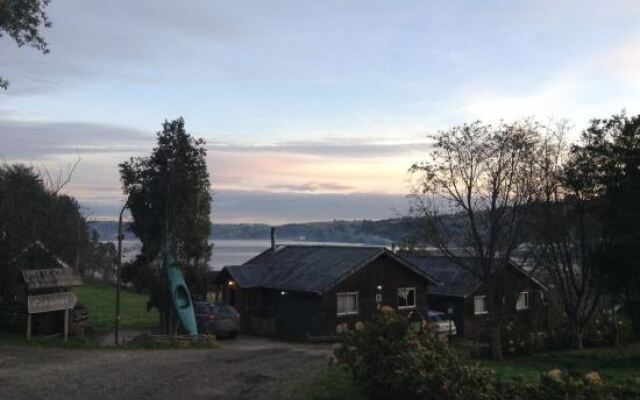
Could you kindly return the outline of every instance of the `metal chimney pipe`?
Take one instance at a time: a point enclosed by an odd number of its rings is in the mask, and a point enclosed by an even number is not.
[[[274,252],[276,248],[276,228],[272,226],[270,229],[271,248],[272,251]]]

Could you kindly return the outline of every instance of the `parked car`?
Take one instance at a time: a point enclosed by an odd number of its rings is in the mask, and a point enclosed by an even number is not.
[[[444,313],[436,311],[428,311],[427,320],[430,325],[434,327],[437,333],[441,334],[452,335],[456,335],[456,328],[454,320],[450,318]]]
[[[240,315],[232,306],[219,304],[213,305],[206,302],[194,301],[198,332],[206,334],[213,334],[219,337],[223,337],[234,338],[240,331]]]

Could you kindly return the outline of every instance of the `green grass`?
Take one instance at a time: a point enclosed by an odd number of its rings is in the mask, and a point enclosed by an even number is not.
[[[114,328],[116,291],[114,286],[103,283],[97,282],[86,281],[84,285],[74,289],[79,300],[89,311],[89,318],[88,325],[93,328],[99,331],[106,331]],[[159,325],[159,316],[157,310],[153,309],[147,313],[147,308],[148,296],[132,292],[125,290],[121,290],[121,327],[125,329],[135,329],[154,328]]]
[[[553,369],[559,369],[569,372],[573,371],[581,373],[592,371],[598,371],[605,381],[621,383],[629,379],[635,380],[640,378],[640,342],[626,347],[616,348],[594,348],[579,350],[569,350],[543,353],[505,360],[501,362],[483,361],[481,364],[494,370],[501,378],[510,379],[519,377],[531,381],[537,379],[541,373]]]
[[[541,373],[554,369],[560,369],[567,373],[576,372],[582,374],[591,371],[598,371],[606,382],[622,384],[629,381],[639,382],[640,378],[640,342],[626,347],[618,348],[594,348],[579,350],[569,350],[543,353],[505,360],[501,362],[487,361],[480,362],[483,366],[493,369],[499,377],[506,380],[518,378],[533,382],[539,378]],[[342,400],[360,400],[364,399],[348,370],[343,367],[329,367],[326,371],[312,378],[296,384],[291,398],[303,400],[327,400],[331,399]]]

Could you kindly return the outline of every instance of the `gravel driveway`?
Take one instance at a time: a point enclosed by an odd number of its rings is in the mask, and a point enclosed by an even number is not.
[[[288,398],[287,389],[294,382],[322,371],[326,364],[326,357],[330,350],[330,346],[283,343],[254,338],[242,338],[232,341],[222,341],[220,348],[209,350],[194,349],[180,350],[128,350],[106,349],[74,350],[54,348],[20,347],[0,347],[0,396],[1,400],[22,399],[121,399],[249,399],[254,400]]]

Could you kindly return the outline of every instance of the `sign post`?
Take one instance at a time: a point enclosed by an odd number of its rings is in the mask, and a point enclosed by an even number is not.
[[[77,298],[73,292],[62,292],[58,293],[55,293],[39,295],[31,295],[27,297],[27,305],[28,309],[27,322],[27,340],[30,340],[32,328],[32,314],[64,310],[64,342],[68,342],[69,324],[69,311],[77,304]]]
[[[36,291],[38,293],[45,291],[50,291],[53,293],[39,294],[29,294],[27,297],[27,341],[32,337],[33,314],[59,311],[64,311],[64,342],[68,340],[70,312],[75,306],[78,300],[76,296],[73,292],[67,291],[70,287],[82,285],[82,280],[77,271],[69,268],[55,268],[51,269],[23,270],[22,275],[28,292]]]
[[[77,302],[77,298],[73,292],[61,292],[59,293],[55,293],[39,295],[29,295],[27,299],[28,313],[31,314],[73,309]]]
[[[27,333],[26,331],[27,340],[29,340],[31,339],[32,327],[32,314],[27,314]]]

